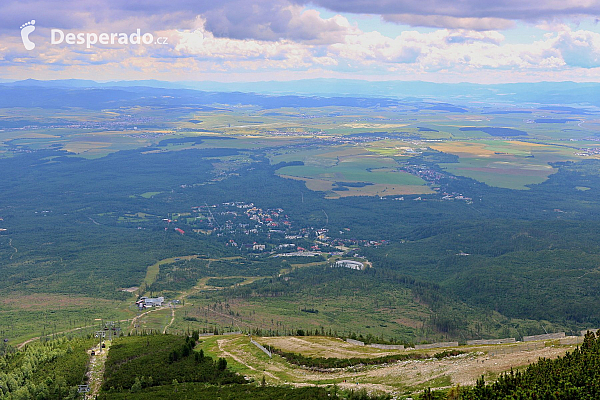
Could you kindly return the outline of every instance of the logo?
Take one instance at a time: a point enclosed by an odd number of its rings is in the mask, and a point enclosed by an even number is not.
[[[62,44],[71,45],[82,45],[89,49],[96,45],[167,45],[167,37],[156,37],[151,33],[142,33],[140,28],[134,32],[129,34],[125,33],[109,32],[98,33],[88,32],[65,32],[60,29],[51,29],[50,42],[51,45],[58,45]],[[29,38],[30,34],[35,31],[35,20],[31,20],[20,26],[22,42],[26,50],[32,50],[37,46]]]
[[[24,47],[29,51],[34,49],[35,47],[35,43],[34,43],[29,39],[29,35],[34,31],[35,31],[35,20],[31,20],[20,27],[21,31],[21,36]]]
[[[104,45],[127,45],[132,44],[136,45],[167,44],[167,37],[160,37],[155,40],[154,35],[150,33],[142,33],[139,28],[135,32],[128,35],[127,33],[109,33],[105,32],[100,34],[90,32],[66,33],[60,29],[51,29],[51,44],[55,45],[63,43],[70,45],[84,45],[89,49],[95,45],[99,44]]]

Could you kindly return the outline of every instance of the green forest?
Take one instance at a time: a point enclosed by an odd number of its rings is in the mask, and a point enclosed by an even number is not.
[[[299,399],[318,399],[325,398],[379,400],[387,399],[387,396],[369,396],[365,393],[341,392],[337,393],[321,388],[304,388],[296,389],[284,386],[272,387],[260,382],[249,382],[241,376],[230,371],[224,358],[215,360],[205,355],[202,349],[196,350],[198,335],[196,331],[191,336],[151,335],[124,337],[116,339],[111,346],[106,364],[105,381],[100,399],[141,399],[155,396],[167,398],[208,398],[204,396],[218,396],[229,399],[264,399],[268,398]]]
[[[351,338],[371,343],[412,345],[452,339],[463,344],[469,339],[516,338],[548,332],[572,333],[600,325],[600,314],[594,311],[600,300],[600,212],[600,160],[551,162],[555,172],[544,183],[527,185],[524,190],[505,189],[447,173],[445,166],[457,163],[459,157],[429,149],[409,155],[388,155],[401,171],[416,170],[438,176],[425,195],[328,197],[325,191],[309,190],[304,181],[279,177],[278,171],[287,166],[302,166],[293,154],[332,151],[339,145],[315,136],[297,141],[273,142],[233,138],[223,141],[198,137],[165,139],[141,148],[85,158],[57,149],[23,149],[0,159],[0,168],[10,178],[0,180],[0,340],[0,390],[3,399],[76,399],[76,386],[85,383],[96,320],[122,321],[125,335],[111,342],[100,398],[212,398],[367,399],[368,393],[338,390],[336,386],[298,388],[275,386],[245,378],[223,358],[206,355],[191,331],[216,332],[240,331],[265,336]],[[536,398],[536,392],[548,398],[595,398],[595,375],[583,365],[593,366],[598,355],[598,340],[588,336],[583,347],[556,361],[542,360],[525,370],[513,371],[488,384],[481,379],[475,387],[426,392],[423,398]],[[368,357],[311,357],[275,348],[275,352],[297,368],[345,368],[424,359],[424,355]],[[135,301],[139,295],[164,296],[170,306],[141,321]],[[366,269],[331,268],[337,259],[364,260]],[[339,192],[368,184],[335,182]],[[272,165],[273,153],[289,160]],[[161,331],[177,334],[126,335]],[[18,351],[16,345],[40,337]],[[441,359],[458,355],[439,353]]]
[[[492,311],[513,319],[543,320],[574,331],[600,323],[598,314],[589,312],[598,301],[598,215],[600,180],[600,161],[555,164],[559,171],[545,182],[520,191],[490,187],[467,178],[455,177],[441,183],[445,190],[469,194],[474,202],[441,201],[438,194],[420,196],[423,201],[392,201],[370,197],[324,198],[322,193],[308,190],[302,182],[280,178],[264,156],[265,149],[191,149],[174,152],[122,151],[97,159],[66,157],[63,151],[43,150],[0,159],[1,170],[14,171],[13,179],[0,181],[3,196],[0,211],[5,231],[0,234],[1,269],[0,294],[9,298],[43,293],[80,298],[87,306],[46,311],[36,308],[24,310],[2,304],[5,337],[25,337],[41,333],[37,321],[43,320],[46,333],[85,325],[90,316],[112,318],[126,316],[99,306],[90,298],[131,302],[131,295],[118,289],[141,285],[148,265],[167,258],[191,254],[201,257],[161,268],[158,278],[149,289],[155,294],[175,294],[190,288],[201,277],[272,276],[298,262],[317,261],[304,258],[270,258],[269,254],[251,253],[228,246],[229,241],[257,242],[273,246],[288,242],[282,234],[268,233],[256,237],[195,233],[184,218],[168,225],[164,220],[173,215],[191,211],[193,207],[236,201],[252,203],[264,209],[284,209],[297,231],[325,228],[332,240],[387,241],[382,247],[357,245],[353,251],[371,261],[375,276],[387,277],[396,274],[420,284],[413,292],[429,304],[464,304],[481,315]],[[243,154],[252,160],[226,179],[212,180],[213,159],[232,154]],[[448,323],[436,318],[440,332],[460,339],[471,335]],[[425,154],[412,160],[439,169],[433,156]],[[227,224],[227,216],[215,215],[216,224]],[[204,261],[227,257],[242,257],[231,261]],[[172,229],[176,226],[187,232],[183,236]],[[303,237],[297,246],[310,242]],[[590,188],[581,192],[574,187]]]
[[[291,399],[388,399],[388,396],[370,396],[362,391],[343,391],[334,386],[327,389],[314,387],[296,388],[266,385],[262,382],[252,382],[231,371],[225,359],[212,359],[197,345],[198,334],[193,332],[189,337],[157,334],[119,337],[114,340],[109,350],[100,399],[140,399],[158,396],[178,399],[217,396],[228,399],[265,399],[269,397]],[[420,396],[421,400],[440,399],[461,399],[470,400],[503,399],[596,399],[599,395],[600,337],[589,331],[581,346],[557,359],[540,359],[524,369],[504,373],[491,383],[486,383],[482,376],[473,387],[456,386],[449,389],[433,391],[427,388]],[[88,383],[86,373],[89,361],[88,348],[98,341],[93,338],[62,338],[29,344],[22,350],[9,352],[0,357],[0,398],[8,400],[27,399],[78,399],[77,385]],[[405,358],[391,357],[359,360],[313,359],[275,350],[294,363],[321,368],[343,368],[360,363],[399,362]],[[439,358],[455,356],[459,353],[445,351],[433,356]],[[417,353],[410,358],[419,358]]]
[[[363,392],[329,390],[313,387],[301,388],[265,386],[259,382],[250,382],[230,370],[224,357],[217,360],[205,355],[202,349],[196,350],[198,335],[194,333],[190,336],[158,335],[126,336],[115,339],[111,345],[105,367],[104,380],[99,399],[145,399],[152,398],[197,399],[219,397],[229,399],[262,399],[273,398],[296,399],[327,399],[385,400],[389,396],[370,396]],[[98,342],[96,338],[64,338],[31,343],[23,349],[0,356],[0,400],[58,400],[79,399],[78,386],[88,384],[87,372],[90,360],[88,349]]]
[[[82,384],[86,381],[85,375],[89,361],[87,351],[96,340],[89,338],[62,338],[53,340],[35,342],[26,346],[23,350],[9,352],[0,357],[0,400],[52,399],[78,399],[77,385]]]

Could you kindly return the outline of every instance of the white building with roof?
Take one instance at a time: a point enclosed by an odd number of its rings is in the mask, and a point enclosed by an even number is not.
[[[352,260],[339,260],[335,262],[334,267],[343,268],[347,268],[355,270],[363,270],[365,265],[361,262]]]

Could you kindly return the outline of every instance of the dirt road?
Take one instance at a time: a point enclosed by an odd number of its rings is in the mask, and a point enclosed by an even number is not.
[[[264,375],[295,386],[318,385],[327,380],[329,386],[334,383],[343,388],[364,388],[371,392],[386,392],[392,394],[400,394],[412,391],[419,392],[423,387],[442,388],[458,385],[473,385],[483,374],[487,380],[495,379],[500,373],[514,369],[525,367],[541,358],[556,358],[573,349],[576,345],[560,346],[545,346],[544,342],[499,346],[478,346],[464,349],[464,354],[439,360],[434,358],[422,360],[411,360],[375,366],[360,366],[352,368],[317,371],[290,364],[277,355],[266,362],[257,349],[245,344],[247,338],[218,339],[218,346],[221,353],[248,368],[247,374],[258,380]],[[328,339],[330,349],[323,349],[327,344],[326,340],[314,342],[292,337],[281,337],[277,338],[255,338],[260,343],[273,345],[288,350],[291,346],[299,353],[302,347],[304,352],[311,353],[317,347],[325,354],[336,354],[343,357],[350,357],[355,355],[347,343]],[[285,347],[281,341],[289,342]]]

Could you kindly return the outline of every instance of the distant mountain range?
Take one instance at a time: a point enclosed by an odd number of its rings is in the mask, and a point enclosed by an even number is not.
[[[469,83],[436,83],[417,81],[382,81],[374,82],[358,80],[318,79],[287,81],[247,82],[234,82],[228,83],[204,81],[192,82],[188,81],[172,82],[153,80],[120,81],[102,82],[75,79],[42,81],[31,79],[0,83],[0,90],[20,88],[71,89],[92,89],[117,90],[125,92],[139,92],[143,88],[182,90],[179,94],[195,97],[204,95],[193,95],[191,90],[214,93],[254,93],[267,96],[328,97],[374,98],[401,99],[406,101],[423,100],[449,101],[453,103],[465,105],[471,103],[484,102],[488,104],[515,105],[553,104],[570,105],[600,106],[600,83],[550,82],[524,83],[485,85]]]

